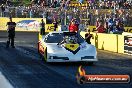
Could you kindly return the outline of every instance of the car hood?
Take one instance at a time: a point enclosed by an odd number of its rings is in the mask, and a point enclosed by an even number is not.
[[[47,43],[49,44],[46,44],[47,48],[47,52],[50,53],[61,53],[63,51],[64,54],[64,50],[65,51],[67,50],[61,45],[57,45],[57,43],[51,44]]]
[[[63,45],[57,45],[57,43],[54,43],[50,44],[52,43],[48,43],[46,44],[47,48],[47,52],[49,53],[56,54],[56,53],[63,54],[71,54],[71,51],[67,50]],[[75,53],[87,50],[94,47],[93,45],[87,44],[85,41],[83,44],[82,42],[79,46],[80,50]]]

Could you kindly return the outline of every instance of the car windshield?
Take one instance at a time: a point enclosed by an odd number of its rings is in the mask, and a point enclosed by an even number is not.
[[[72,38],[77,38],[75,39],[77,43],[81,43],[85,41],[84,40],[79,34],[78,36],[74,35],[66,35],[63,33],[53,33],[51,34],[50,34],[46,37],[44,41],[47,43],[59,43],[65,39],[63,38],[67,37],[69,40],[72,36]]]

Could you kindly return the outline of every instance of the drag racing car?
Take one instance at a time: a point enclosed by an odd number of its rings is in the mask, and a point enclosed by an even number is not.
[[[38,51],[41,56],[43,56],[43,60],[46,62],[88,62],[93,64],[93,62],[98,61],[97,56],[97,52],[95,46],[92,45],[87,43],[85,40],[86,39],[83,39],[81,35],[79,35],[75,32],[64,32],[60,31],[62,32],[51,32],[46,35],[41,35],[39,34]]]
[[[132,37],[128,37],[127,44],[130,46],[132,46]]]

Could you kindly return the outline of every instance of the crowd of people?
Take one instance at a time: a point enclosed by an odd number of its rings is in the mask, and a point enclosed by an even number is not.
[[[91,9],[115,9],[113,8],[120,9],[131,9],[132,7],[132,2],[131,1],[123,0],[99,0],[101,1],[93,0],[88,0],[87,4],[88,2],[88,8]]]
[[[87,28],[90,24],[90,26],[92,25],[96,26],[96,29],[98,33],[105,33],[122,34],[124,30],[124,27],[128,26],[131,27],[132,25],[132,2],[127,0],[97,0],[86,0],[84,3],[84,0],[78,0],[80,4],[87,3],[87,6],[81,7],[70,6],[71,0],[53,0],[53,2],[51,3],[49,3],[45,0],[30,0],[31,2],[30,4],[26,6],[23,4],[23,0],[19,0],[20,4],[16,6],[15,7],[12,1],[13,0],[1,0],[0,3],[0,13],[1,11],[0,17],[11,17],[28,18],[46,18],[46,23],[50,23],[49,24],[53,23],[54,25],[54,30],[55,32],[59,24],[64,25],[68,25],[68,28],[69,32],[76,32],[78,35],[78,33],[83,30],[79,29],[79,25],[83,25]],[[7,46],[8,48],[11,40],[11,45],[14,49],[15,48],[14,45],[15,29],[16,23],[12,22],[12,19],[10,18],[10,22],[7,23],[9,31],[8,30],[9,36],[9,38],[7,42]],[[91,44],[90,39],[93,38],[93,35],[91,34],[89,29],[88,29],[87,30],[88,33],[86,33],[85,38],[88,43]],[[41,34],[45,34],[45,23],[43,19],[40,25],[41,27]],[[108,12],[109,10],[109,14]],[[13,24],[13,28],[12,26]]]
[[[122,34],[124,30],[124,26],[123,22],[119,19],[118,18],[114,18],[114,19],[110,16],[109,18],[104,21],[105,20],[101,20],[97,19],[96,24],[96,28],[99,34],[100,33],[109,33],[118,34]]]
[[[47,0],[29,0],[32,2],[29,5],[25,6],[24,7],[23,0],[19,0],[20,3],[16,6],[15,7],[12,3],[12,0],[2,0],[0,3],[0,11],[2,12],[1,15],[2,16],[9,16],[6,13],[13,11],[15,11],[15,14],[13,15],[20,17],[36,17],[36,15],[40,17],[42,17],[42,14],[43,8],[55,8],[57,7],[69,10],[68,8],[77,8],[74,6],[69,6],[69,4],[70,4],[72,0],[53,0],[53,2],[52,3],[48,3]],[[88,6],[85,8],[90,9],[132,9],[132,3],[131,1],[123,0],[97,0],[99,1],[95,0],[87,0],[83,3],[88,3]],[[83,0],[77,0],[80,1],[85,1]]]
[[[90,25],[96,25],[97,29],[101,29],[99,28],[102,27],[102,24],[105,30],[106,28],[108,33],[109,32],[118,25],[119,26],[127,26],[131,27],[132,25],[131,21],[132,19],[132,13],[131,9],[130,9],[132,5],[131,4],[132,2],[124,0],[114,0],[116,1],[110,0],[98,0],[100,1],[94,0],[87,0],[87,2],[89,6],[86,8],[79,9],[78,7],[70,7],[69,4],[71,0],[59,0],[61,1],[55,0],[51,3],[50,4],[45,1],[47,0],[31,0],[31,3],[27,6],[22,5],[22,4],[16,7],[10,6],[12,5],[10,0],[4,0],[6,1],[5,3],[1,3],[0,10],[1,13],[1,17],[10,17],[10,13],[12,16],[12,17],[29,18],[47,18],[47,22],[45,23],[50,23],[57,22],[61,24],[62,25],[68,25],[74,17],[75,18],[76,18],[79,23],[79,24]],[[107,11],[108,9],[111,11],[110,13],[104,12],[101,11],[106,9]],[[98,23],[99,27],[95,24]],[[82,0],[77,0],[80,1],[84,1]],[[82,19],[86,19],[87,20],[82,20]],[[58,7],[60,8],[55,8]],[[23,0],[19,0],[21,1]],[[85,2],[86,4],[86,1]],[[101,12],[103,13],[100,13]],[[105,31],[106,33],[106,30]]]

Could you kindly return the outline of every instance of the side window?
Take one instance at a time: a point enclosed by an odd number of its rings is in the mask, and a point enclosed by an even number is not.
[[[43,41],[46,42],[47,42],[49,35],[45,36],[45,37]]]
[[[58,43],[62,41],[63,39],[63,35],[58,33],[54,33],[52,34],[48,34],[46,37],[45,35],[44,42],[49,43]]]

